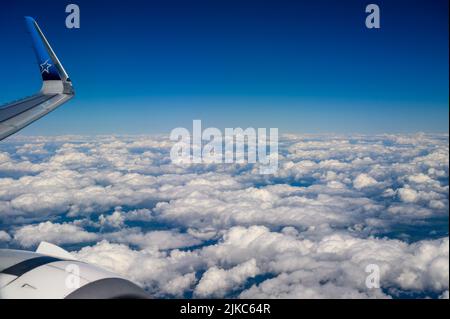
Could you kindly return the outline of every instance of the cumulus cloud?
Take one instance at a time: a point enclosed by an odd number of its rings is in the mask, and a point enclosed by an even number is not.
[[[208,269],[203,275],[195,289],[195,294],[199,297],[224,297],[226,293],[244,283],[249,278],[256,276],[259,272],[255,259],[251,259],[228,270],[220,269],[214,266]]]
[[[407,188],[402,188],[398,189],[398,192],[401,200],[408,203],[412,203],[416,201],[419,197],[419,196],[418,192],[413,189]]]
[[[370,176],[366,174],[359,174],[355,179],[353,182],[354,187],[358,189],[361,189],[367,187],[373,186],[377,184],[377,181],[373,178]]]
[[[0,231],[0,242],[7,242],[11,240],[11,236],[6,232],[4,231]]]
[[[19,228],[14,234],[14,240],[24,247],[30,247],[39,244],[42,240],[56,244],[81,243],[94,241],[98,238],[97,234],[87,232],[81,228],[81,227],[66,223],[62,224],[55,224],[49,221],[33,225],[27,225]]]
[[[95,264],[119,274],[134,281],[143,286],[155,297],[168,296],[181,296],[196,282],[195,273],[195,269],[199,269],[205,266],[204,262],[194,253],[190,252],[184,252],[176,249],[170,252],[151,249],[134,250],[125,244],[114,244],[104,240],[95,245],[82,248],[79,252],[73,252],[78,259]]]
[[[170,160],[171,141],[166,136],[98,136],[14,137],[0,149],[0,247],[29,248],[44,240],[70,248],[79,247],[72,253],[82,260],[99,265],[136,281],[156,297],[342,298],[393,298],[403,294],[448,298],[448,263],[449,160],[448,135],[437,134],[324,136],[291,134],[280,137],[279,171],[271,175],[260,175],[258,165],[242,164],[174,165]],[[368,289],[365,284],[367,264],[379,265],[381,289]]]
[[[122,227],[124,224],[125,218],[121,212],[120,210],[116,210],[112,214],[104,216],[106,215],[101,214],[99,217],[99,223],[101,227],[105,227],[118,228]]]

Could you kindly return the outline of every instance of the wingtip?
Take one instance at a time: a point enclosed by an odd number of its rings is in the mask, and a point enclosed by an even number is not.
[[[26,24],[28,28],[32,28],[33,27],[37,24],[34,18],[29,16],[24,16],[25,24]]]

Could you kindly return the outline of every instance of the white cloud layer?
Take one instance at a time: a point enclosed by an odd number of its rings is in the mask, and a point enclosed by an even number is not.
[[[279,169],[274,175],[260,175],[257,165],[244,164],[172,165],[169,156],[171,142],[164,136],[34,137],[14,137],[0,147],[0,247],[34,248],[43,240],[70,248],[77,257],[114,271],[140,283],[155,297],[173,296],[179,297],[314,298],[386,298],[406,296],[448,298],[449,249],[448,232],[449,197],[449,135],[414,134],[410,135],[338,136],[287,135],[281,137]],[[370,289],[365,286],[367,264],[379,265],[381,289]]]

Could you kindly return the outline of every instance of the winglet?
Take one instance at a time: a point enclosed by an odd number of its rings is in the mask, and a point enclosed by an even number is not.
[[[39,244],[39,245],[36,251],[36,252],[41,254],[50,256],[64,259],[69,260],[75,260],[77,259],[68,252],[62,248],[53,244],[44,241]]]
[[[33,46],[37,59],[40,69],[41,74],[43,81],[59,80],[65,82],[70,82],[69,76],[63,67],[38,25],[34,19],[26,15],[25,19],[27,28],[32,38]]]

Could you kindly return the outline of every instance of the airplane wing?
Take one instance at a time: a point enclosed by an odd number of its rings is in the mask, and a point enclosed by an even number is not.
[[[0,141],[18,131],[47,114],[69,100],[74,96],[74,92],[71,81],[68,75],[49,44],[43,33],[34,19],[30,17],[25,17],[26,26],[30,34],[43,82],[41,90],[34,95],[5,105],[0,107]]]

